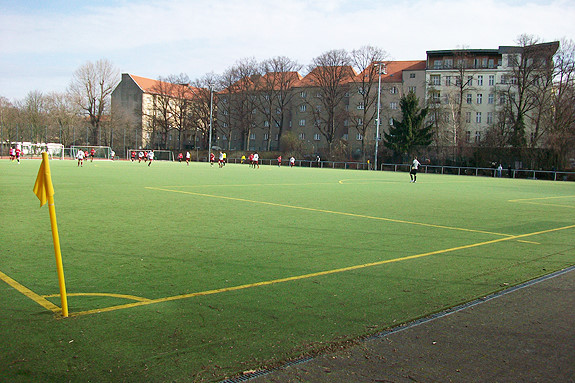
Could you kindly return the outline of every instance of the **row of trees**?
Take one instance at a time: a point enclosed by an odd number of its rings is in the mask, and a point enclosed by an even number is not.
[[[0,126],[2,130],[0,134],[3,141],[58,142],[68,146],[76,144],[112,145],[114,125],[110,118],[110,95],[119,80],[119,73],[108,60],[100,60],[94,63],[90,62],[82,66],[74,72],[71,82],[66,92],[52,92],[45,94],[37,90],[29,92],[24,99],[11,102],[4,97],[0,97]]]

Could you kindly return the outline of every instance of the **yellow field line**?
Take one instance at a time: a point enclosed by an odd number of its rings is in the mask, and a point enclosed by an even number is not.
[[[568,196],[564,196],[544,197],[530,198],[524,199],[520,199],[510,200],[507,202],[521,202],[539,200],[559,199],[567,198],[571,198],[575,197],[575,195],[569,195]]]
[[[384,221],[398,223],[451,230],[477,233],[508,237],[512,237],[512,235],[508,234],[477,230],[439,225],[429,224],[402,220],[349,213],[322,209],[318,209],[270,202],[245,199],[241,198],[215,195],[210,194],[186,191],[152,187],[147,187],[145,189],[192,195],[206,197],[252,203],[285,208],[309,211],[353,217]]]
[[[0,271],[0,279],[5,282],[16,290],[40,305],[46,309],[51,311],[55,313],[61,313],[61,308],[29,289]]]
[[[567,205],[556,204],[550,203],[537,202],[525,201],[509,201],[512,202],[528,204],[543,206],[548,206],[565,208],[574,209],[575,207],[575,206]]]
[[[150,299],[131,295],[120,294],[110,293],[70,293],[66,295],[69,296],[97,296],[110,297],[126,299],[137,301],[145,302],[150,301]],[[47,298],[51,298],[58,297],[61,295],[57,294],[53,294],[49,295],[45,295],[42,297]]]
[[[467,245],[460,246],[448,249],[434,251],[415,255],[392,259],[335,269],[296,276],[230,287],[168,297],[103,308],[73,313],[69,316],[79,316],[130,308],[152,304],[184,299],[221,293],[241,290],[250,288],[270,285],[322,276],[360,269],[392,263],[421,258],[433,255],[441,254],[507,241],[553,232],[575,228],[575,224],[563,227],[508,237]]]

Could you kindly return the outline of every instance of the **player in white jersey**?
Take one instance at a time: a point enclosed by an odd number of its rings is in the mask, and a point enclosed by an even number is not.
[[[411,182],[415,183],[416,181],[416,177],[418,169],[418,168],[420,165],[419,160],[418,162],[417,157],[415,157],[412,163],[410,174]]]

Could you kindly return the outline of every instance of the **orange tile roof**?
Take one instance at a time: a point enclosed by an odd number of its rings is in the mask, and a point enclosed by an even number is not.
[[[321,67],[316,67],[302,79],[294,84],[294,87],[311,87],[318,86],[313,82],[315,82],[314,78],[318,76],[317,72],[319,71]],[[344,83],[353,82],[358,74],[355,71],[352,66],[344,66],[342,67],[336,67],[342,69],[343,71],[342,75],[346,78],[341,82]]]
[[[143,92],[151,94],[158,94],[158,90],[161,89],[170,91],[168,95],[174,97],[179,97],[183,94],[189,94],[188,99],[192,99],[196,98],[200,89],[188,85],[176,84],[171,84],[163,81],[146,78],[129,74],[132,79],[140,88]],[[192,92],[187,92],[188,88]]]
[[[382,82],[401,82],[403,78],[403,71],[410,70],[426,70],[426,60],[415,60],[413,61],[387,61],[382,62],[386,65],[386,74],[382,74]],[[358,77],[365,73],[369,73],[372,68],[374,64],[372,63],[369,67],[364,70]]]

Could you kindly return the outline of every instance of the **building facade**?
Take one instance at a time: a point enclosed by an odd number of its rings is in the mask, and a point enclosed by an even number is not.
[[[198,102],[198,94],[200,90],[189,86],[189,84],[173,84],[124,73],[119,84],[112,93],[111,100],[113,119],[126,127],[127,146],[133,149],[193,149],[199,125],[205,131],[205,123],[200,120],[195,112],[194,104]]]
[[[550,85],[553,81],[546,81],[544,86],[538,79],[545,78],[552,79],[550,69],[553,56],[560,45],[556,42],[524,47],[511,47],[501,46],[497,49],[470,49],[427,51],[426,81],[427,85],[427,103],[431,110],[431,116],[436,126],[436,145],[448,147],[477,146],[489,140],[496,146],[505,146],[511,143],[502,136],[511,136],[519,127],[524,131],[520,132],[525,138],[525,142],[515,144],[536,146],[538,137],[536,119],[537,113],[547,106],[538,103],[533,95],[552,91]]]

